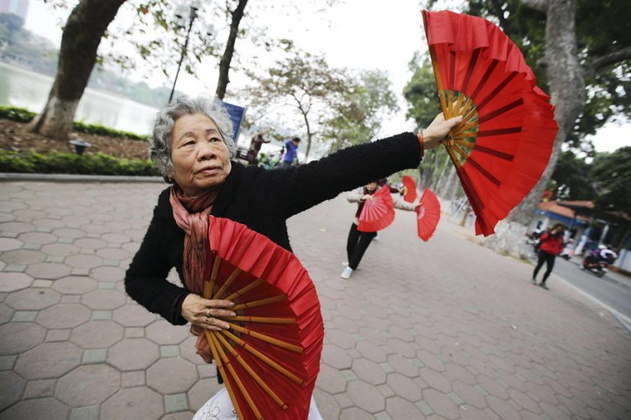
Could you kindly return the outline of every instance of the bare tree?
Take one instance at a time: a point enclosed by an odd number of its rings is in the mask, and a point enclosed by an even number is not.
[[[520,244],[546,186],[551,178],[563,143],[567,138],[579,116],[583,112],[586,96],[586,76],[605,67],[631,58],[631,49],[627,47],[611,51],[606,55],[598,57],[590,57],[582,64],[577,41],[576,12],[577,0],[521,0],[524,4],[546,13],[545,50],[545,66],[552,103],[555,107],[555,118],[559,126],[549,163],[537,184],[520,205],[513,210],[505,221],[499,223],[496,229],[496,235],[487,239],[486,244],[497,251],[519,256],[523,254]]]
[[[67,139],[68,135],[72,128],[73,120],[78,103],[82,96],[97,58],[97,50],[107,28],[117,14],[119,8],[127,0],[81,0],[71,12],[64,28],[60,50],[57,73],[46,104],[42,112],[30,124],[29,129],[34,132],[58,139]]]

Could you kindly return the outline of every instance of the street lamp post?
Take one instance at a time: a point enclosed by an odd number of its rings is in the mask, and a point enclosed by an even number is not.
[[[197,16],[197,12],[198,8],[194,5],[190,5],[189,23],[186,36],[185,41],[182,47],[181,56],[178,65],[175,77],[169,99],[169,103],[171,102],[173,97],[180,70],[183,60],[186,54],[189,38],[193,23]]]

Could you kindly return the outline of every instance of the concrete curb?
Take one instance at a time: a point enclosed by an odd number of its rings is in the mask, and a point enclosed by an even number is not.
[[[0,173],[0,182],[13,181],[27,181],[50,182],[164,182],[163,178],[158,176],[121,176],[99,175],[56,174],[40,174],[18,173]]]

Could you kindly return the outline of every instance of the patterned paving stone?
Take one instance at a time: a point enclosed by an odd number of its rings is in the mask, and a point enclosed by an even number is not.
[[[386,411],[390,417],[388,418],[397,419],[418,419],[422,418],[422,414],[416,405],[402,398],[398,397],[391,397],[386,402]]]
[[[88,277],[74,276],[69,276],[54,281],[52,287],[56,290],[62,293],[67,294],[84,294],[90,291],[94,290],[98,287],[98,283],[94,280]]]
[[[397,354],[395,354],[388,357],[388,363],[392,366],[394,370],[402,374],[411,378],[419,377],[419,367],[411,360],[415,359],[409,359]]]
[[[28,381],[26,388],[24,391],[23,399],[29,399],[51,397],[54,395],[54,390],[57,383],[57,378],[50,379],[34,380]]]
[[[364,341],[357,344],[357,349],[361,354],[364,357],[374,362],[378,363],[387,362],[387,356],[385,351],[383,347]]]
[[[376,387],[360,380],[348,383],[347,388],[347,393],[349,397],[357,407],[374,414],[385,409],[385,399]]]
[[[446,394],[452,390],[450,383],[442,374],[437,372],[430,368],[420,368],[419,372],[421,379],[428,384],[433,388]]]
[[[457,419],[459,415],[459,411],[457,405],[446,395],[434,389],[429,388],[422,392],[423,399],[434,412],[443,417],[450,419]]]
[[[21,401],[1,413],[4,420],[46,419],[49,420],[66,420],[68,417],[70,409],[59,401],[53,398],[39,398],[41,399],[36,399]]]
[[[345,391],[347,384],[345,376],[337,369],[333,368],[326,364],[321,364],[320,372],[317,379],[316,386],[330,394],[337,394]]]
[[[23,246],[23,242],[17,239],[11,238],[0,238],[0,252],[5,252],[19,249]]]
[[[98,281],[111,282],[118,282],[123,280],[125,274],[123,269],[115,267],[100,267],[90,270],[90,277]]]
[[[9,292],[17,290],[23,289],[30,286],[33,281],[32,277],[26,274],[22,273],[14,273],[0,272],[0,292]]]
[[[53,234],[61,238],[68,238],[75,239],[80,238],[86,235],[86,233],[79,229],[71,228],[63,227],[65,228],[59,228],[52,231]]]
[[[174,326],[164,320],[158,319],[146,327],[146,337],[157,344],[164,345],[173,345],[182,343],[190,334],[188,326]]]
[[[26,385],[26,381],[14,373],[9,371],[0,372],[0,389],[3,389],[0,393],[0,414],[6,408],[20,400],[23,391]]]
[[[58,263],[40,263],[38,264],[33,264],[28,266],[26,273],[36,278],[45,279],[58,279],[65,276],[69,275],[72,269],[64,264]]]
[[[0,325],[9,321],[13,315],[14,311],[11,307],[3,303],[1,304],[0,305]]]
[[[64,257],[76,255],[80,252],[80,249],[76,246],[72,244],[57,243],[53,243],[45,245],[40,250],[50,256]]]
[[[17,310],[40,310],[51,306],[59,302],[61,298],[60,294],[53,290],[45,288],[30,288],[11,293],[8,298],[8,300],[13,308]]]
[[[333,367],[341,370],[346,369],[350,369],[352,364],[352,359],[346,351],[334,345],[329,345],[324,347],[321,358],[322,362],[326,363]]]
[[[121,260],[130,257],[130,253],[122,249],[106,248],[100,249],[95,254],[106,260]]]
[[[117,393],[102,404],[100,416],[101,420],[126,420],[149,419],[159,419],[164,412],[164,406],[162,397],[157,393],[146,387],[136,387],[134,388],[124,388],[118,391]]]
[[[27,379],[43,379],[59,377],[70,371],[79,365],[81,361],[81,349],[69,342],[51,343],[44,343],[20,355],[17,360],[15,368],[16,372]]]
[[[421,389],[417,386],[416,382],[409,378],[405,376],[398,373],[393,373],[388,375],[387,382],[388,386],[393,390],[395,394],[401,397],[406,399],[411,402],[415,402],[421,398]]]
[[[179,358],[168,358],[159,360],[147,369],[146,375],[147,385],[159,392],[163,394],[173,394],[187,392],[197,380],[197,371],[195,365],[185,359]]]
[[[96,310],[113,310],[124,305],[126,301],[126,296],[117,290],[98,289],[85,294],[81,298],[81,303],[91,309]]]
[[[35,229],[34,225],[28,223],[20,222],[6,222],[4,223],[0,223],[0,234],[4,235],[11,233],[18,234],[32,231]]]
[[[467,404],[475,407],[481,409],[487,407],[487,403],[485,398],[483,394],[478,391],[474,386],[465,383],[459,382],[453,382],[452,385],[454,392]]]
[[[159,350],[156,344],[148,340],[141,338],[129,339],[120,342],[111,347],[108,353],[108,363],[123,371],[146,369],[159,358]]]
[[[43,342],[46,334],[46,330],[37,324],[29,323],[9,323],[0,325],[0,337],[3,337],[0,341],[0,355],[6,355],[22,353],[34,347]]]
[[[80,249],[84,249],[97,250],[107,247],[107,242],[103,240],[96,238],[79,238],[74,241],[74,246]]]
[[[71,267],[76,268],[92,269],[101,266],[103,262],[103,259],[97,256],[93,255],[74,255],[66,258],[64,263]]]
[[[91,321],[84,324],[73,329],[70,338],[71,341],[84,349],[105,348],[111,346],[124,338],[124,328],[115,322],[107,320],[101,321]]]
[[[382,369],[379,364],[367,359],[355,359],[352,364],[352,369],[358,378],[373,385],[378,385],[386,383],[386,374]]]
[[[357,407],[352,407],[343,409],[340,416],[340,420],[374,420],[375,416],[369,412],[368,412]]]
[[[82,324],[90,319],[90,310],[84,306],[79,304],[60,304],[40,311],[37,317],[37,322],[43,326],[49,328],[72,328]]]
[[[90,365],[81,366],[60,378],[56,388],[55,395],[61,401],[72,407],[88,406],[102,403],[119,389],[121,380],[119,372],[111,367],[104,364]]]
[[[20,249],[2,253],[0,257],[4,262],[8,264],[21,265],[26,265],[38,263],[42,262],[46,259],[46,255],[42,252],[33,250]]]
[[[113,312],[113,319],[123,325],[129,327],[144,327],[150,324],[156,320],[156,315],[149,312],[142,307],[134,303],[135,304],[130,304],[120,307]]]

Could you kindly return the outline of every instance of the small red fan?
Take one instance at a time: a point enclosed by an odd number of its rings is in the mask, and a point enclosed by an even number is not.
[[[417,214],[417,232],[419,237],[424,241],[428,241],[435,231],[441,215],[441,210],[440,203],[435,193],[429,189],[425,189],[422,194],[419,206],[415,210]]]
[[[357,229],[362,232],[375,232],[383,229],[390,225],[393,221],[395,216],[394,205],[390,192],[390,188],[386,185],[373,194],[371,199],[365,201],[359,217],[359,224]]]
[[[199,353],[207,361],[211,359],[217,364],[239,419],[245,420],[276,419],[283,420],[306,419],[320,363],[324,332],[319,300],[314,285],[307,272],[294,255],[265,237],[241,224],[228,219],[209,216],[209,239],[208,274],[191,290],[209,299],[226,299],[235,302],[233,309],[238,316],[223,318],[232,328],[220,331],[203,330],[196,344]]]
[[[482,18],[447,11],[433,12],[423,11],[423,20],[441,106],[445,118],[463,116],[462,122],[452,129],[443,144],[455,166],[464,190],[476,215],[476,234],[491,235],[498,221],[506,217],[513,208],[518,205],[536,184],[548,163],[558,128],[548,96],[537,86],[533,72],[527,65],[518,47],[494,24]]]
[[[413,179],[409,176],[406,175],[402,177],[402,182],[405,188],[404,200],[411,203],[415,201],[418,196],[416,185]]]

